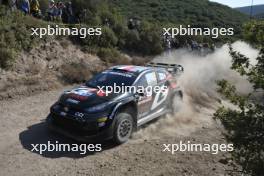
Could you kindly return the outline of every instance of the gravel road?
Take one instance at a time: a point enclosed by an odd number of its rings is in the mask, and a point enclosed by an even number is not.
[[[219,128],[216,124],[210,117],[211,112],[205,110],[200,114],[200,118],[192,117],[186,118],[186,113],[181,119],[181,113],[176,117],[170,117],[162,118],[146,126],[138,131],[128,143],[118,146],[113,145],[110,141],[103,143],[103,151],[95,153],[90,153],[83,155],[78,153],[62,152],[47,152],[41,155],[39,153],[31,151],[32,147],[30,144],[47,143],[47,141],[63,143],[76,143],[71,140],[58,135],[49,133],[46,128],[45,119],[53,102],[58,98],[62,90],[55,90],[28,97],[4,101],[0,101],[0,170],[0,176],[15,175],[19,176],[24,175],[129,175],[212,175],[227,175],[232,168],[232,162],[225,159],[229,157],[229,153],[219,153],[215,156],[209,152],[177,152],[173,155],[168,152],[163,152],[163,144],[177,144],[181,141],[190,141],[196,143],[214,143],[218,144],[225,143],[224,139]]]

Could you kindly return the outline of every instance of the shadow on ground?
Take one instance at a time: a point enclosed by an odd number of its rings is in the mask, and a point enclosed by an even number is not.
[[[31,152],[38,154],[44,157],[51,158],[69,157],[70,158],[80,158],[84,157],[98,153],[99,152],[90,152],[87,150],[87,145],[95,143],[88,143],[85,146],[84,143],[77,142],[73,140],[60,135],[49,131],[46,124],[44,120],[41,122],[28,127],[25,131],[23,131],[19,134],[19,138],[22,145],[25,149],[30,151]],[[33,150],[33,145],[40,144],[48,144],[48,140],[51,144],[69,144],[76,147],[75,143],[76,145],[77,143],[79,147],[79,151],[45,151],[41,155],[39,151]],[[111,141],[100,141],[102,142],[96,144],[102,144],[101,145],[102,147],[102,151],[110,149],[115,147],[118,146]],[[38,150],[40,147],[40,145],[38,145]],[[85,153],[83,154],[80,153]]]

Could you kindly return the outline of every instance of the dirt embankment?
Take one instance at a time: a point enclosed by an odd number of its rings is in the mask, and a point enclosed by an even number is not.
[[[39,47],[33,49],[29,52],[23,52],[19,54],[14,65],[11,70],[8,71],[0,70],[0,100],[9,98],[13,98],[22,95],[26,96],[31,95],[37,92],[50,90],[61,87],[65,83],[69,83],[64,80],[77,81],[88,80],[93,73],[103,69],[104,65],[100,59],[96,56],[82,52],[77,46],[72,44],[68,41],[53,41],[48,43],[40,45]]]

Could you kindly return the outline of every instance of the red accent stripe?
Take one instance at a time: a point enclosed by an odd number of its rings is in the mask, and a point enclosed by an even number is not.
[[[125,67],[121,67],[120,69],[128,71],[133,71],[134,66],[123,66]]]
[[[97,90],[97,95],[101,97],[106,96],[106,93],[104,91],[100,90],[98,92]]]
[[[84,101],[88,99],[88,97],[87,96],[83,96],[72,93],[71,94],[70,92],[69,97],[77,100]]]

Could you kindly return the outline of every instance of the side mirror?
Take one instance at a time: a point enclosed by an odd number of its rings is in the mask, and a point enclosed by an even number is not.
[[[138,95],[142,97],[146,96],[145,95],[145,93],[141,92],[137,92]]]
[[[141,90],[142,91],[138,90],[136,91],[136,95],[143,97],[145,96],[145,90],[144,92]]]
[[[145,96],[145,94],[141,92],[137,94],[140,96],[143,97]]]
[[[184,71],[184,70],[183,66],[179,65],[175,68],[174,69],[174,75],[181,75]]]
[[[184,71],[184,70],[183,66],[179,65],[177,69],[178,74],[179,73],[183,73]]]

